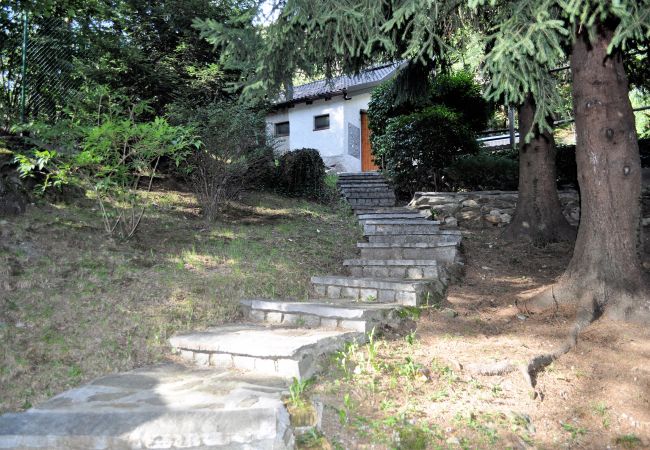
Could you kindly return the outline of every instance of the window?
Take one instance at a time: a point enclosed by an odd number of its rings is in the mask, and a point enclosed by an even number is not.
[[[275,123],[275,136],[280,137],[285,136],[289,136],[290,132],[290,125],[288,121],[286,122]]]
[[[329,114],[324,114],[326,115],[319,115],[314,117],[314,129],[315,131],[320,130],[329,129],[330,125]]]

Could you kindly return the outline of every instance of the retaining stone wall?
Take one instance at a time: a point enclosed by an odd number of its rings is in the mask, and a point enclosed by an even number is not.
[[[437,219],[450,226],[459,225],[470,228],[494,226],[504,226],[510,222],[515,210],[518,196],[517,191],[477,191],[473,192],[416,192],[410,206],[426,211],[435,210]],[[559,195],[563,213],[572,225],[577,225],[579,221],[580,209],[577,190],[561,190]],[[646,185],[644,189],[644,216],[644,225],[650,225],[650,205],[648,201],[650,197],[650,186]]]

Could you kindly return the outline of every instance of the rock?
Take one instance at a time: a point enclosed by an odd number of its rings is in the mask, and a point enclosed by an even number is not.
[[[441,312],[445,317],[450,318],[454,318],[458,316],[458,312],[451,308],[444,308]]]
[[[506,223],[506,224],[511,222],[512,218],[510,214],[503,214],[502,213],[501,218],[502,223]]]
[[[499,215],[493,215],[491,214],[484,217],[485,221],[492,224],[497,225],[501,223],[501,216]]]
[[[497,216],[501,216],[502,212],[500,209],[491,209],[489,215]]]
[[[462,202],[462,206],[464,207],[471,208],[475,208],[479,206],[478,202],[474,201],[476,200],[469,199]]]
[[[463,211],[458,214],[457,217],[459,220],[466,221],[470,221],[480,219],[481,215],[479,211],[477,210],[466,210],[468,211]]]
[[[454,217],[447,217],[445,220],[445,225],[448,226],[453,227],[457,227],[458,225],[458,220]]]
[[[650,226],[650,217],[647,217],[642,219],[642,224],[645,228],[645,226]]]

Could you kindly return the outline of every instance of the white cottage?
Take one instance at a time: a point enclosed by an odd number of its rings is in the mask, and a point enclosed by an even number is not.
[[[372,89],[382,82],[394,76],[401,64],[394,63],[370,67],[357,75],[339,77],[327,80],[322,80],[295,87],[291,99],[277,101],[273,112],[268,115],[266,119],[269,131],[277,140],[277,152],[283,152],[304,148],[313,148],[319,151],[326,165],[339,172],[354,172],[376,170],[372,160],[366,111],[370,100]]]

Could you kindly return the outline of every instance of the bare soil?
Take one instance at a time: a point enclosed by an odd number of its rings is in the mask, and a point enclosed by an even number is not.
[[[570,244],[554,244],[541,248],[502,242],[499,229],[465,231],[466,274],[461,282],[450,288],[448,298],[456,316],[449,310],[429,310],[419,318],[415,335],[380,342],[377,357],[369,356],[368,347],[362,346],[333,360],[328,375],[321,379],[312,393],[326,403],[323,433],[336,448],[650,448],[650,328],[599,319],[581,334],[577,348],[563,356],[539,375],[537,389],[543,394],[535,398],[519,372],[498,376],[472,376],[462,370],[462,365],[506,359],[524,361],[542,351],[549,351],[564,341],[573,321],[573,311],[559,311],[533,316],[522,314],[515,305],[552,284],[568,264],[572,249]],[[342,357],[347,357],[347,370],[342,369]]]

